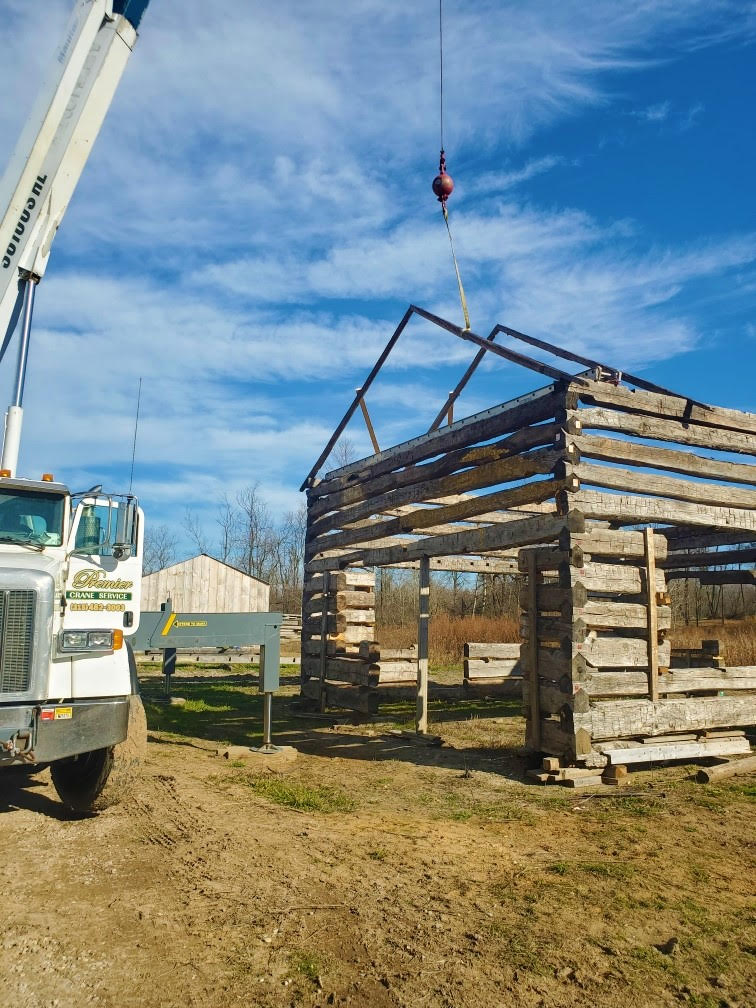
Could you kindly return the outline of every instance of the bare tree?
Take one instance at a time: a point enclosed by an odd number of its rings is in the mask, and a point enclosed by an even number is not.
[[[352,440],[347,437],[342,436],[336,444],[326,462],[326,468],[340,468],[347,465],[356,460],[358,456],[356,446]]]
[[[259,483],[248,486],[239,492],[236,499],[238,511],[235,540],[235,560],[238,567],[247,573],[262,580],[269,580],[271,567],[275,556],[275,535],[268,508],[259,493]]]
[[[148,526],[145,532],[143,555],[143,571],[145,575],[153,573],[175,563],[178,543],[175,536],[165,524],[155,526]]]
[[[227,493],[224,494],[218,508],[216,523],[219,528],[219,543],[218,558],[225,563],[229,562],[232,555],[236,534],[235,529],[237,518],[233,504],[229,500]]]
[[[203,529],[196,514],[191,509],[187,507],[182,521],[182,525],[189,538],[199,553],[211,553],[211,549],[209,545]]]

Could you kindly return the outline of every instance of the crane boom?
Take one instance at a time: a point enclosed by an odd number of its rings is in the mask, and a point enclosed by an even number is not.
[[[15,400],[7,415],[2,467],[16,470],[21,416],[12,417],[12,411],[21,407],[28,337],[33,301],[33,287],[46,271],[52,241],[68,206],[137,38],[136,28],[150,0],[77,0],[56,56],[54,70],[43,89],[16,146],[0,184],[0,335],[3,339],[0,356],[5,352],[23,307],[25,316]]]

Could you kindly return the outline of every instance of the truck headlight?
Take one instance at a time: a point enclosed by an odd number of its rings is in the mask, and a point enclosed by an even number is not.
[[[114,630],[69,630],[61,632],[60,645],[61,651],[65,651],[110,650],[114,649]]]

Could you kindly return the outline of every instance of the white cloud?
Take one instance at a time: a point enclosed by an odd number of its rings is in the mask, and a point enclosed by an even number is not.
[[[153,0],[143,20],[142,34],[54,248],[48,275],[39,292],[27,391],[28,416],[23,453],[31,471],[53,468],[78,485],[128,475],[138,377],[146,377],[136,467],[139,486],[160,520],[258,479],[277,508],[297,503],[294,490],[411,300],[458,321],[461,315],[445,232],[430,190],[438,147],[437,35],[427,7],[393,0],[353,0],[348,11],[331,0],[224,5],[197,0]],[[475,327],[484,333],[497,319],[623,363],[659,358],[693,345],[696,323],[676,308],[676,296],[702,278],[722,277],[754,260],[752,238],[701,239],[694,250],[648,249],[632,221],[599,219],[583,209],[546,210],[512,198],[516,187],[563,164],[562,155],[513,156],[540,129],[612,100],[613,74],[682,49],[753,32],[753,8],[731,0],[665,0],[639,4],[547,2],[447,6],[445,67],[447,147],[457,186],[450,216]],[[71,0],[1,0],[0,94],[0,150],[10,150],[65,22]],[[415,321],[392,357],[383,392],[376,386],[372,400],[383,436],[401,438],[437,397],[419,370],[429,363],[446,390],[473,354],[472,348]],[[399,377],[409,382],[409,419],[398,417],[391,387]],[[508,394],[509,383],[531,381],[505,367],[493,394]],[[354,438],[367,451],[366,434],[356,423]],[[493,158],[506,167],[491,173]]]

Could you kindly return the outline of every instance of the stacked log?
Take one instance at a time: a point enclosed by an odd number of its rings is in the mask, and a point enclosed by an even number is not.
[[[414,685],[417,681],[417,647],[414,645],[408,648],[399,649],[382,647],[378,642],[363,642],[360,647],[360,656],[369,663],[377,678],[376,686],[401,686]]]
[[[463,671],[463,684],[466,694],[478,696],[505,695],[519,695],[522,688],[522,675],[520,657],[521,646],[515,643],[491,643],[467,642],[464,646]]]
[[[665,537],[648,532],[595,530],[581,535],[565,534],[557,547],[522,549],[518,564],[529,580],[521,592],[523,690],[529,744],[534,748],[573,761],[597,761],[618,740],[676,736],[708,730],[750,724],[755,716],[753,696],[719,696],[722,690],[752,689],[756,670],[721,669],[717,642],[673,658],[667,635],[672,618],[661,565],[668,554]]]
[[[326,572],[309,576],[306,582],[303,605],[303,622],[301,676],[301,692],[303,697],[317,702],[322,710],[331,705],[373,714],[378,707],[373,688],[378,685],[378,674],[369,661],[360,656],[360,644],[375,637],[375,580],[373,571],[348,569],[337,573]]]

